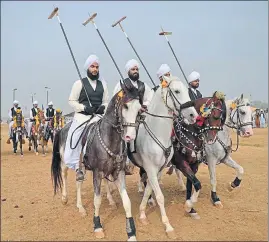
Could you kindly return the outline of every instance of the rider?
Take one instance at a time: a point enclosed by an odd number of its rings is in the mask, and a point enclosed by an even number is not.
[[[157,72],[157,76],[159,79],[161,84],[164,79],[162,78],[165,76],[170,77],[171,75],[171,71],[170,67],[166,64],[162,64],[158,70]]]
[[[46,110],[45,117],[48,122],[50,120],[54,117],[55,113],[55,109],[53,107],[53,103],[52,101],[48,103],[48,108]]]
[[[154,92],[154,90],[150,88],[147,84],[139,80],[139,68],[140,68],[139,64],[136,60],[132,59],[126,63],[125,69],[129,77],[124,80],[125,81],[129,80],[134,87],[138,89],[142,86],[144,86],[144,88],[140,88],[145,91],[139,95],[143,103],[141,104],[142,108],[141,107],[141,112],[147,111],[147,107],[150,103],[152,99]],[[128,158],[127,159],[125,173],[127,175],[131,175],[133,174],[132,169],[133,166]],[[114,89],[113,96],[122,89],[119,81]],[[134,142],[130,142],[130,148],[132,152],[135,152]]]
[[[202,94],[199,92],[198,87],[199,87],[200,75],[198,72],[194,71],[188,76],[187,80],[188,78],[189,88],[189,95],[191,100],[193,101],[197,99],[202,98]]]
[[[88,77],[85,77],[81,80],[77,80],[73,85],[69,98],[69,105],[74,108],[75,114],[70,128],[68,132],[64,154],[64,159],[66,166],[72,169],[76,170],[76,181],[84,181],[84,174],[79,164],[80,156],[82,149],[82,145],[80,140],[78,143],[78,140],[85,127],[85,125],[78,127],[86,121],[91,119],[90,123],[96,122],[103,116],[92,116],[95,114],[103,115],[108,105],[108,91],[106,82],[104,80],[100,80],[99,75],[99,58],[95,55],[90,55],[87,59],[84,65],[84,69]],[[72,137],[72,148],[70,145],[71,135]],[[79,144],[75,147],[77,143]]]
[[[48,109],[47,107],[46,111],[44,115],[46,120],[47,121],[45,125],[46,134],[47,136],[47,132],[48,122],[50,122],[51,119],[52,121],[55,114],[55,109],[53,107],[53,103],[51,100],[48,104]]]
[[[34,101],[33,103],[33,107],[30,111],[30,119],[28,127],[28,136],[30,137],[32,126],[34,121],[35,121],[34,117],[38,114],[39,109],[38,105],[38,101]]]
[[[10,139],[12,139],[12,127],[14,123],[14,116],[16,116],[16,112],[18,109],[22,109],[19,107],[19,103],[16,99],[15,101],[14,99],[13,106],[9,111],[9,117],[11,121],[10,120],[9,127],[9,137],[7,141],[7,143],[10,143]],[[26,132],[26,136],[27,138],[27,134]]]
[[[128,78],[125,79],[125,81],[130,80],[131,84],[136,88],[137,88],[138,90],[139,86],[144,86],[144,93],[141,94],[143,98],[141,99],[143,100],[142,107],[141,111],[145,111],[147,110],[147,106],[149,105],[154,93],[154,92],[146,83],[139,80],[139,68],[140,68],[139,64],[136,60],[132,59],[126,63],[125,69],[128,75]],[[119,81],[114,89],[113,96],[122,89]]]

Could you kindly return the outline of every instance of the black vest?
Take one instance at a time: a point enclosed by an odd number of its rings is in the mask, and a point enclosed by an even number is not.
[[[55,109],[52,108],[51,112],[49,108],[46,109],[46,114],[47,118],[52,118],[53,117],[55,113]]]
[[[37,114],[36,110],[33,108],[31,109],[33,117],[35,117]]]
[[[11,114],[13,118],[16,114],[16,112],[13,106],[11,109]]]
[[[189,93],[189,96],[192,101],[193,101],[197,99],[202,98],[202,94],[197,90],[196,91],[197,95],[190,89],[192,88],[188,88],[189,90],[188,89]]]
[[[102,103],[104,90],[103,85],[101,81],[97,80],[96,89],[94,90],[89,82],[88,78],[83,78],[82,81],[85,88],[85,89],[82,87],[78,101],[82,104],[86,106],[90,106],[89,102],[88,101],[85,91],[86,88],[86,91],[90,100],[91,105],[98,108]]]
[[[126,92],[128,97],[132,98],[136,98],[139,97],[139,101],[142,106],[143,103],[145,89],[145,83],[139,80],[136,81],[138,86],[138,88],[135,87],[132,83],[130,79],[131,78],[128,78],[124,79],[122,84],[121,85],[122,89]]]
[[[12,117],[16,116],[16,112],[13,106],[11,109],[11,113]],[[17,109],[22,109],[19,107],[17,107]]]

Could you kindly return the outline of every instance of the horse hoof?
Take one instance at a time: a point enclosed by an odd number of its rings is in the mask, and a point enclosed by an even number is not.
[[[220,209],[224,208],[223,207],[222,203],[220,202],[222,201],[218,201],[214,203],[214,207],[215,206]]]
[[[67,197],[63,197],[62,200],[62,204],[65,205],[67,204],[68,200],[68,198]]]
[[[94,231],[95,236],[97,239],[101,239],[105,237],[105,235],[103,231],[103,229],[99,231]]]
[[[128,239],[127,241],[137,241],[136,236],[132,236],[129,238]]]
[[[177,238],[176,234],[174,230],[170,231],[166,231],[166,233],[169,239],[176,239]]]
[[[140,221],[142,225],[148,225],[149,223],[148,219],[146,218],[139,218],[139,222]]]
[[[232,183],[229,183],[227,187],[229,192],[231,192],[235,190],[235,189],[239,187],[234,187],[233,188]]]
[[[189,213],[190,217],[194,219],[199,220],[201,218],[198,213]]]
[[[44,157],[47,155],[43,154],[41,155]]]
[[[37,157],[39,154],[37,151],[36,153]]]
[[[193,206],[192,202],[190,201],[192,200],[187,200],[184,205],[184,208],[187,213],[189,213],[191,210]]]
[[[82,207],[80,209],[79,207],[79,212],[83,218],[84,217],[88,215],[87,214],[86,210]]]

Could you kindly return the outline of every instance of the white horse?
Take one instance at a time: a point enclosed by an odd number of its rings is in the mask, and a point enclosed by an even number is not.
[[[138,126],[137,116],[141,107],[138,99],[130,97],[127,89],[113,96],[109,104],[106,112],[102,119],[90,126],[91,131],[80,142],[85,143],[85,149],[81,151],[80,162],[83,162],[87,170],[92,170],[93,174],[94,198],[94,231],[95,237],[100,239],[105,237],[100,219],[101,193],[101,186],[102,178],[112,175],[121,197],[126,215],[126,230],[128,237],[128,241],[136,241],[136,231],[133,217],[131,211],[131,203],[126,190],[124,168],[127,155],[125,145],[122,139],[133,141],[136,136],[136,126]],[[61,201],[64,205],[68,203],[67,186],[67,176],[68,168],[64,161],[64,151],[68,133],[71,123],[69,123],[62,129],[56,133],[55,139],[53,145],[53,153],[51,169],[55,194],[60,187],[62,195]],[[76,181],[77,193],[77,207],[82,215],[86,216],[86,211],[82,204],[81,197],[81,192],[82,182]]]
[[[148,180],[143,199],[140,205],[140,219],[141,223],[146,224],[148,223],[145,211],[148,200],[153,190],[158,204],[160,208],[162,221],[165,226],[168,237],[175,238],[174,229],[171,225],[165,211],[164,202],[164,197],[159,184],[162,169],[166,167],[166,166],[173,156],[173,149],[171,139],[171,135],[173,123],[173,113],[177,113],[180,108],[182,107],[181,114],[187,123],[195,123],[196,119],[198,115],[194,107],[188,107],[188,105],[181,105],[190,101],[188,90],[180,80],[176,77],[173,76],[169,78],[165,76],[166,80],[156,91],[148,108],[148,112],[146,115],[144,124],[140,125],[137,135],[136,144],[136,153],[129,153],[129,157],[135,165],[145,170],[147,174]],[[107,189],[107,197],[110,201],[110,205],[114,203],[113,199],[110,193],[109,189]]]
[[[211,199],[213,203],[216,207],[222,208],[223,206],[216,192],[216,188],[217,184],[216,179],[216,165],[222,163],[236,170],[237,175],[234,181],[228,186],[229,192],[240,186],[244,171],[243,168],[237,162],[232,159],[231,154],[232,149],[231,134],[232,129],[236,129],[237,133],[237,150],[239,142],[239,136],[244,137],[249,137],[253,135],[252,122],[252,113],[249,100],[243,97],[242,93],[241,97],[231,100],[226,100],[226,111],[227,109],[226,121],[222,131],[218,131],[217,139],[215,143],[211,145],[205,144],[206,158],[210,175],[211,189]],[[185,187],[184,183],[182,179],[182,173],[178,170],[176,170],[178,181],[181,187]]]

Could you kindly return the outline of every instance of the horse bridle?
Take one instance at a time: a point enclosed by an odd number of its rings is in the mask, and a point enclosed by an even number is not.
[[[232,113],[233,109],[230,114],[230,121],[231,121],[233,125],[231,126],[227,124],[225,125],[229,127],[237,130],[237,132],[240,132],[242,127],[250,125],[252,126],[253,125],[252,122],[250,122],[242,123],[240,118],[239,109],[240,107],[245,106],[249,106],[249,104],[240,104],[242,105],[237,105],[234,112],[233,111],[233,116]],[[237,118],[237,122],[235,123],[233,120],[236,114]]]
[[[203,133],[209,130],[216,130],[220,131],[223,130],[223,126],[212,126],[209,124],[207,125],[205,125],[207,126],[199,130],[200,133]],[[212,111],[215,109],[221,112],[220,118],[219,116],[218,119],[221,119],[223,114],[223,110],[220,108],[216,107],[214,101],[212,101],[210,105],[210,107],[208,107],[210,111],[209,110],[207,118],[210,114],[211,116]],[[207,100],[205,104],[205,108],[207,106],[208,102],[212,100],[214,98],[211,98]]]

